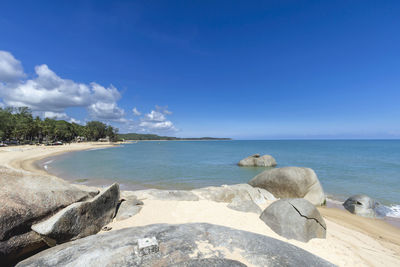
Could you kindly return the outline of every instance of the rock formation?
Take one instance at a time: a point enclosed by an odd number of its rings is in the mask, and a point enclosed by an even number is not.
[[[247,167],[274,167],[277,165],[276,161],[272,156],[268,155],[260,156],[260,154],[255,154],[239,161],[238,165],[240,166]]]
[[[259,174],[249,181],[249,184],[253,186],[265,189],[273,194],[276,198],[303,198],[309,201],[314,205],[323,205],[325,202],[325,196],[321,185],[315,172],[311,168],[291,167],[286,167],[282,168],[278,168],[267,170]]]

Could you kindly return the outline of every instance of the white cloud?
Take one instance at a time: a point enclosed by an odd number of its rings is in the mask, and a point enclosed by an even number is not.
[[[35,69],[35,77],[27,79],[22,67],[21,62],[14,58],[11,53],[4,51],[0,51],[0,101],[0,107],[7,105],[17,107],[26,106],[33,110],[34,114],[40,115],[44,117],[62,119],[71,122],[81,123],[82,122],[68,116],[66,112],[66,108],[76,107],[85,108],[91,119],[101,120],[120,124],[123,128],[137,131],[148,132],[172,132],[177,130],[172,122],[166,117],[173,113],[168,110],[168,106],[156,106],[155,109],[143,115],[135,106],[132,110],[134,116],[141,116],[137,121],[125,117],[125,111],[117,105],[121,95],[117,88],[112,85],[105,87],[94,82],[88,84],[76,82],[72,80],[61,78],[45,64],[36,66]]]
[[[133,114],[136,116],[140,116],[141,114],[142,113],[138,111],[136,107],[135,106],[132,110]]]
[[[173,114],[165,108],[161,108],[163,107],[156,106],[156,110],[151,110],[150,113],[145,114],[141,119],[138,125],[138,129],[142,132],[163,132],[168,131],[172,132],[177,130],[172,121],[168,120],[166,116],[168,114]]]
[[[1,51],[0,49],[0,81],[5,82],[14,82],[21,78],[25,77],[25,76],[21,63],[17,59],[16,60],[12,54],[6,51]]]
[[[83,123],[79,120],[72,118],[71,118],[67,121],[71,123],[81,124]]]
[[[168,110],[168,106],[159,106],[157,105],[155,106],[157,111],[162,113],[166,115],[172,115],[172,112]]]
[[[121,98],[119,91],[112,85],[107,88],[93,82],[89,84],[78,83],[68,79],[64,79],[60,77],[45,64],[35,67],[36,78],[25,80],[19,79],[25,76],[20,61],[16,60],[9,52],[0,51],[0,90],[0,96],[6,105],[19,107],[20,106],[26,106],[30,108],[34,111],[38,111],[46,113],[50,116],[58,113],[58,118],[66,118],[60,115],[65,113],[65,109],[69,107],[82,107],[87,109],[90,116],[94,119],[116,121],[121,121],[125,114],[124,110],[117,105],[117,101]]]
[[[171,121],[155,122],[143,121],[138,125],[145,131],[174,131],[176,130],[172,122]]]
[[[165,115],[157,111],[152,110],[150,113],[144,115],[144,120],[154,122],[162,122],[166,120],[166,119]]]
[[[65,120],[69,119],[69,116],[64,112],[57,112],[48,111],[44,112],[43,116],[46,118],[57,119]]]

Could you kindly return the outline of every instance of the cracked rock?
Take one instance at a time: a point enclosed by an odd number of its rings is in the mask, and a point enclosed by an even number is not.
[[[307,200],[300,198],[295,199],[282,199],[273,203],[263,211],[260,217],[273,231],[280,235],[289,239],[295,239],[303,242],[307,242],[313,238],[326,238],[326,225],[324,220],[317,209]]]

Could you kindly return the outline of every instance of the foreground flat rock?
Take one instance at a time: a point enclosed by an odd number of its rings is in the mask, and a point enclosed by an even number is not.
[[[102,227],[112,221],[116,211],[116,207],[119,202],[119,186],[115,183],[101,192],[94,199],[84,202],[80,202],[72,204],[48,219],[32,226],[32,230],[41,235],[45,239],[48,244],[53,245],[94,234],[100,231]]]
[[[282,199],[273,203],[263,211],[260,217],[273,231],[280,235],[289,239],[295,239],[303,242],[307,242],[313,238],[326,238],[326,224],[319,212],[311,203],[304,199],[300,198],[301,199]]]
[[[47,245],[35,233],[31,231],[31,225],[36,223],[51,216],[59,210],[75,202],[87,200],[98,194],[98,190],[89,188],[85,189],[79,188],[65,181],[56,177],[44,175],[35,175],[25,172],[19,172],[6,168],[0,168],[0,197],[1,201],[0,210],[0,263],[8,262],[18,258],[34,250],[37,250]]]
[[[274,167],[277,165],[276,161],[272,156],[268,155],[259,156],[261,155],[259,154],[255,154],[239,161],[238,166],[247,167]]]
[[[282,168],[278,168],[265,171],[259,174],[249,181],[249,184],[255,187],[263,188],[272,193],[276,198],[303,198],[309,201],[314,205],[323,205],[325,202],[325,195],[317,176],[313,170],[309,168],[293,167],[286,167]]]
[[[366,195],[354,195],[350,197],[342,204],[344,205],[345,209],[354,214],[365,217],[369,217],[372,218],[377,216],[376,209],[379,204],[375,201]]]
[[[235,255],[236,266],[241,266],[239,262],[245,265],[262,266],[334,266],[328,262],[304,250],[289,244],[266,236],[215,225],[200,223],[190,224],[173,225],[159,224],[130,228],[109,232],[99,235],[91,236],[50,248],[21,262],[16,266],[145,266],[214,266],[212,265],[202,265],[190,264],[198,260],[211,261],[210,259],[228,259]],[[137,240],[146,237],[155,237],[158,243],[159,249],[154,252],[140,257]],[[213,265],[217,266],[228,266],[226,265]]]

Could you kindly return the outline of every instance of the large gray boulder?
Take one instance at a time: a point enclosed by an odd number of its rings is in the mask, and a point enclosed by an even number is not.
[[[266,223],[273,231],[280,235],[289,239],[295,239],[303,242],[307,242],[313,238],[326,238],[326,225],[324,220],[317,209],[308,201],[299,197],[298,199],[282,199],[273,203],[262,212],[260,219]]]
[[[274,167],[277,165],[276,161],[272,156],[268,155],[260,156],[260,154],[255,154],[239,161],[238,165],[240,166],[247,167]]]
[[[354,214],[359,215],[365,217],[376,217],[377,215],[376,210],[379,205],[379,203],[375,201],[366,195],[354,195],[350,197],[342,204],[344,205],[345,209]]]
[[[269,191],[277,198],[303,198],[309,201],[314,205],[323,205],[325,202],[325,195],[317,176],[313,170],[309,168],[295,167],[286,167],[282,168],[278,168],[265,171],[259,174],[249,181],[249,184],[255,187],[263,188]]]
[[[59,210],[73,203],[89,199],[100,192],[96,189],[85,187],[78,187],[56,177],[48,175],[36,175],[26,172],[21,172],[2,167],[0,170],[0,197],[1,201],[0,210],[0,262],[4,263],[13,261],[33,251],[37,251],[46,246],[46,245],[37,234],[31,231],[31,225],[36,223],[51,216]]]
[[[94,199],[88,201],[75,203],[61,210],[53,216],[46,220],[32,226],[32,230],[41,235],[49,245],[53,245],[80,238],[94,234],[100,231],[102,227],[112,221],[113,217],[115,216],[117,204],[119,203],[119,187],[116,183],[101,191]]]
[[[216,225],[201,223],[175,225],[159,224],[124,229],[91,236],[71,242],[66,243],[50,248],[21,262],[16,266],[96,266],[193,266],[205,266],[199,261],[199,265],[189,265],[193,260],[202,260],[206,263],[212,259],[229,259],[235,253],[235,261],[248,265],[259,266],[334,266],[328,262],[304,250],[290,244],[265,236]],[[158,247],[144,251],[140,247],[139,241],[145,237],[156,242]],[[235,266],[241,266],[238,262]]]

